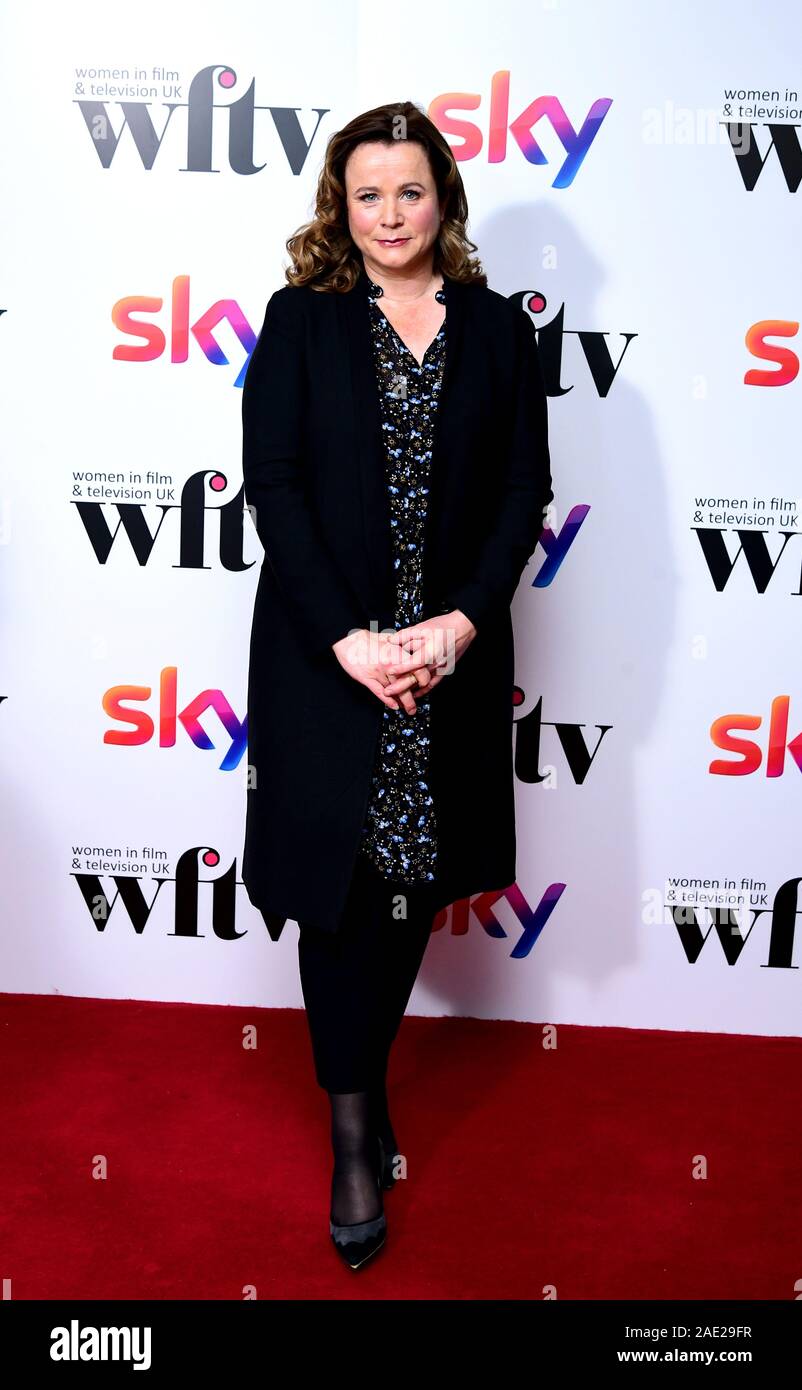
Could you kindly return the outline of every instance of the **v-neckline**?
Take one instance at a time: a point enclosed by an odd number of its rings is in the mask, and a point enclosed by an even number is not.
[[[383,310],[379,309],[380,312],[401,346],[409,356],[411,356],[417,367],[421,369],[425,366],[426,360],[429,354],[435,346],[445,326],[446,319],[444,318],[443,322],[429,345],[424,352],[423,359],[419,361],[408,345],[400,335]]]
[[[377,302],[382,293],[382,288],[368,276],[368,286],[369,296],[372,304],[381,314],[401,346],[412,358],[418,368],[423,369],[427,357],[435,346],[446,324],[448,313],[448,302],[445,290],[445,276],[442,287],[436,293],[435,297],[440,294],[444,294],[444,299],[437,301],[445,305],[446,313],[440,326],[429,345],[424,351],[423,358],[420,362],[392,323],[387,315]],[[375,295],[373,291],[378,291],[379,295]]]

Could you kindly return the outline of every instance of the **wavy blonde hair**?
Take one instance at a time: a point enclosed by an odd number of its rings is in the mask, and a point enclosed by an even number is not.
[[[479,259],[470,254],[479,248],[467,237],[468,206],[463,182],[451,148],[433,122],[412,101],[382,105],[356,117],[328,139],[324,163],[318,182],[313,220],[301,226],[285,243],[293,264],[285,272],[287,283],[293,286],[309,285],[314,290],[343,293],[353,288],[363,267],[362,257],[349,231],[346,203],[345,169],[348,158],[358,145],[371,140],[393,145],[399,138],[416,141],[424,148],[437,189],[438,201],[446,208],[434,249],[433,269],[463,283],[488,284]]]

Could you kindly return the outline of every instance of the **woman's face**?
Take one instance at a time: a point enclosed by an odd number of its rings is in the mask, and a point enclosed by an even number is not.
[[[417,141],[399,140],[388,144],[372,141],[362,143],[352,151],[345,168],[346,198],[351,237],[362,253],[366,269],[402,272],[420,271],[431,265],[433,249],[442,222],[436,186],[425,150]]]

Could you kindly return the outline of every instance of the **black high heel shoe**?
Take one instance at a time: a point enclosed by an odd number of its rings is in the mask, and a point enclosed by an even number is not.
[[[330,1218],[330,1235],[338,1254],[351,1269],[356,1270],[381,1249],[385,1242],[387,1229],[386,1217],[383,1210],[376,1218],[366,1221],[342,1225],[336,1223]],[[377,1190],[381,1193],[381,1175],[383,1171],[383,1150],[379,1141],[379,1160],[376,1175]]]

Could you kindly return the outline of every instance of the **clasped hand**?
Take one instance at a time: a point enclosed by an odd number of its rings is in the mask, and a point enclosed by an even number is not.
[[[333,650],[346,672],[368,688],[390,709],[403,708],[410,716],[416,712],[415,694],[429,694],[454,667],[476,635],[476,628],[463,612],[457,609],[396,631],[355,630],[333,644]]]

